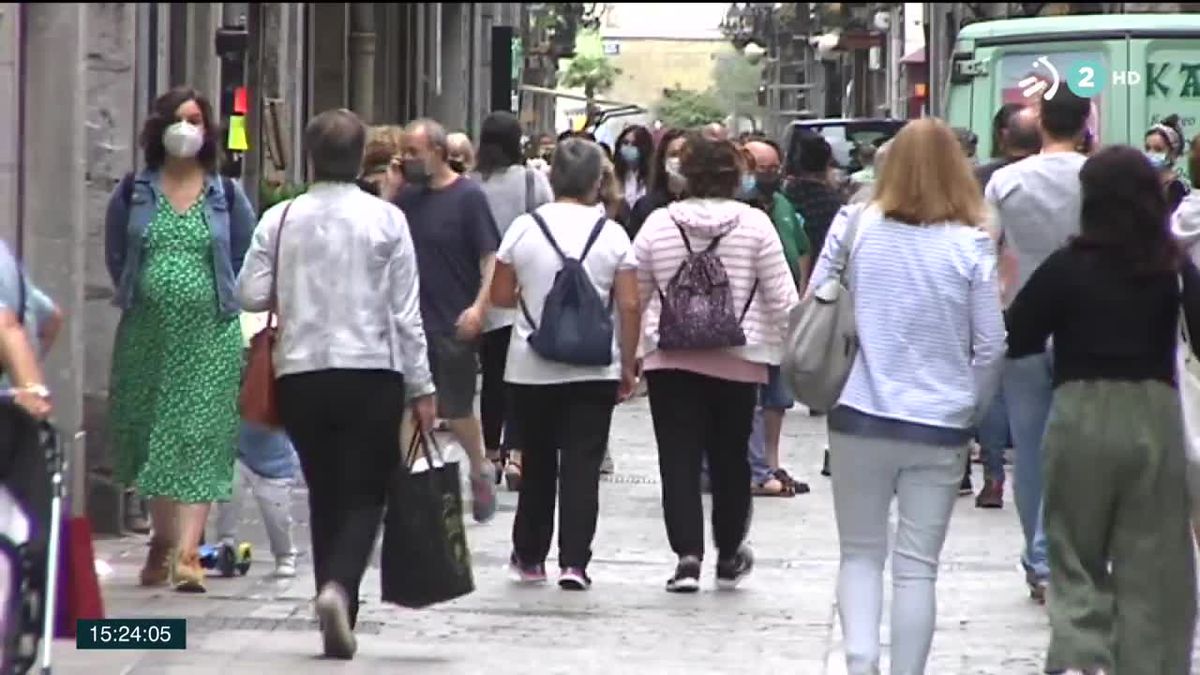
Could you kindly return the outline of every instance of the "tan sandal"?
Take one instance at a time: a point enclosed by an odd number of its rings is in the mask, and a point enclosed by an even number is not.
[[[163,585],[170,582],[172,569],[172,546],[168,543],[151,540],[146,561],[139,575],[139,584],[144,587],[151,587]]]
[[[180,554],[174,566],[174,587],[176,591],[186,593],[206,593],[205,574],[196,550],[193,549]]]
[[[510,453],[509,458],[504,468],[504,479],[508,490],[512,492],[519,492],[522,478],[522,470],[521,457],[519,453],[514,454]]]

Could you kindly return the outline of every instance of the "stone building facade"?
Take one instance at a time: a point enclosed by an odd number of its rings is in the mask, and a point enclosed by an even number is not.
[[[76,513],[89,512],[98,531],[116,531],[121,521],[120,491],[111,481],[112,454],[105,440],[108,377],[113,336],[118,319],[103,259],[103,219],[108,196],[121,177],[140,163],[137,136],[150,101],[172,85],[188,83],[207,94],[219,106],[223,65],[216,52],[216,33],[222,28],[247,31],[244,82],[249,91],[248,142],[240,178],[254,200],[261,180],[303,182],[305,175],[301,142],[302,125],[315,112],[334,107],[352,108],[370,123],[401,123],[422,115],[437,118],[451,128],[474,132],[493,105],[492,38],[499,28],[515,26],[521,14],[518,3],[0,3],[0,235],[14,247],[21,227],[25,262],[34,280],[58,301],[68,315],[68,327],[47,364],[48,381],[56,396],[57,422],[72,446],[72,507]]]

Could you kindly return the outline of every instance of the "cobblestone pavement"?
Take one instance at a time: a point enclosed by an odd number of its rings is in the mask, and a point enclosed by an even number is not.
[[[301,576],[292,582],[270,580],[264,532],[252,503],[245,508],[246,534],[261,557],[246,577],[210,580],[207,596],[187,596],[136,587],[136,574],[145,552],[144,537],[98,541],[97,550],[116,571],[103,582],[109,617],[180,617],[188,619],[188,649],[181,652],[77,652],[69,641],[56,646],[57,672],[73,674],[330,673],[694,673],[782,672],[818,675],[845,673],[834,597],[837,551],[829,482],[818,474],[825,441],[824,422],[796,410],[786,418],[785,465],[814,488],[812,493],[791,499],[757,498],[750,542],[758,554],[758,569],[737,592],[714,592],[711,565],[706,566],[703,592],[693,596],[670,595],[662,587],[674,565],[661,520],[656,456],[645,398],[618,409],[611,440],[618,473],[602,484],[600,520],[591,572],[596,584],[588,593],[563,593],[553,586],[531,590],[508,585],[504,571],[516,495],[502,492],[501,512],[491,525],[468,525],[478,591],[458,601],[418,612],[380,605],[378,568],[368,570],[360,619],[360,654],[352,663],[322,661],[309,602],[313,590],[308,558],[302,559]],[[1017,567],[1019,528],[1012,504],[999,511],[979,510],[965,497],[956,506],[939,581],[939,617],[928,673],[939,675],[1038,673],[1048,632],[1044,612],[1028,600]],[[298,543],[307,548],[303,492],[297,489]]]

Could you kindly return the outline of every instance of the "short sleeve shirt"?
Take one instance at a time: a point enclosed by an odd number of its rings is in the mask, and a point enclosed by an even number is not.
[[[453,335],[458,318],[478,297],[482,280],[479,261],[484,257],[496,252],[499,242],[499,231],[485,194],[477,183],[465,177],[461,177],[441,190],[407,185],[396,198],[396,204],[404,213],[408,221],[417,257],[420,283],[421,312],[426,332],[432,335]]]
[[[531,216],[523,215],[514,220],[506,234],[497,255],[498,260],[513,267],[522,299],[531,317],[539,322],[545,299],[563,263]],[[527,342],[533,328],[523,314],[518,312],[509,349],[505,375],[506,382],[525,385],[542,385],[589,381],[614,381],[620,379],[620,363],[617,340],[620,331],[619,316],[614,316],[613,363],[609,366],[578,366],[545,360],[532,351]],[[632,245],[624,229],[614,221],[608,220],[583,263],[590,280],[601,298],[610,299],[617,271],[636,269]],[[578,258],[602,212],[595,207],[556,202],[539,207],[536,211],[545,221],[552,236],[567,256]]]

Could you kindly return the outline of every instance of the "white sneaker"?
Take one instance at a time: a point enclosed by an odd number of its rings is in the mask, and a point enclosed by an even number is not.
[[[350,624],[348,604],[345,593],[336,582],[329,582],[323,587],[316,600],[316,611],[323,640],[324,654],[328,657],[347,660],[352,659],[356,649],[356,640]]]
[[[274,576],[278,578],[293,578],[297,576],[297,563],[295,554],[290,554],[277,557],[275,563]]]

